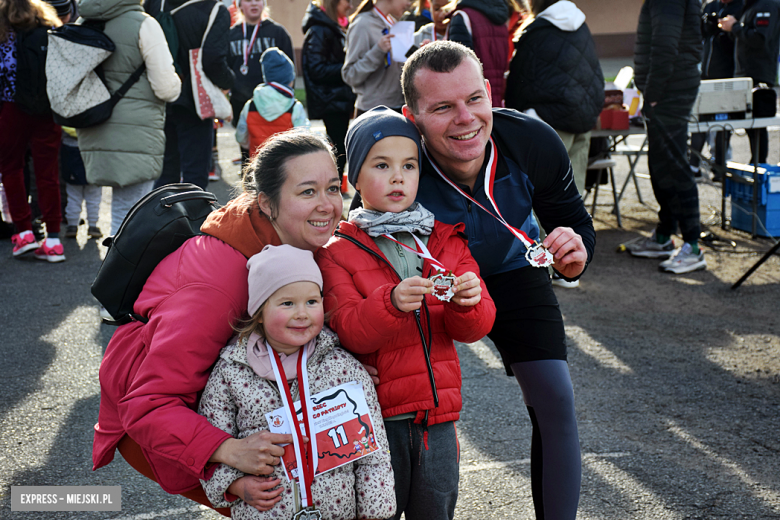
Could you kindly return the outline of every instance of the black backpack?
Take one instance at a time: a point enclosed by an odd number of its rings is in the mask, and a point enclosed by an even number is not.
[[[133,307],[147,280],[155,268],[166,256],[175,251],[188,239],[203,234],[200,230],[201,225],[216,207],[216,196],[192,184],[184,183],[166,185],[154,190],[138,201],[130,210],[115,235],[106,239],[103,244],[109,248],[91,288],[92,293],[115,320],[103,319],[104,324],[121,325],[134,321],[146,323],[148,319],[135,313]]]
[[[47,27],[38,27],[17,33],[17,56],[16,89],[14,97],[14,101],[22,111],[34,115],[42,115],[50,113],[50,104],[47,96],[45,67],[48,43]]]

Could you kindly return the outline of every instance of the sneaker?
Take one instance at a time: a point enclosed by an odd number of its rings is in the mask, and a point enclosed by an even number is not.
[[[49,248],[46,239],[41,246],[34,253],[36,258],[38,259],[47,261],[51,263],[61,262],[65,261],[64,249],[61,243],[60,243]]]
[[[706,269],[707,265],[704,257],[704,253],[700,250],[699,254],[694,254],[690,244],[684,243],[682,247],[676,250],[671,258],[659,264],[659,269],[664,272],[680,274]]]
[[[66,228],[65,233],[65,237],[68,238],[76,238],[78,233],[78,227],[74,225],[68,225]]]
[[[579,280],[573,281],[567,281],[562,278],[555,272],[553,272],[552,279],[552,285],[565,288],[575,288],[579,287]]]
[[[656,236],[656,231],[654,230],[650,237],[645,238],[625,245],[630,254],[637,257],[661,259],[669,258],[674,253],[674,245],[671,237],[666,243],[662,244],[658,243]]]
[[[40,247],[40,243],[36,240],[32,231],[25,231],[21,233],[13,235],[11,238],[13,245],[13,256],[16,257],[23,255]]]
[[[208,179],[210,181],[216,181],[220,180],[220,176],[218,172],[217,174],[216,167],[215,169],[209,172]]]
[[[237,165],[241,165],[243,160],[242,157],[239,157],[232,160],[232,164]]]
[[[88,236],[91,238],[101,238],[103,235],[101,230],[96,226],[89,226],[88,229]]]

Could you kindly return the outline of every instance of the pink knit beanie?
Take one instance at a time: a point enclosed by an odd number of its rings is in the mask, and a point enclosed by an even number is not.
[[[299,249],[289,245],[272,246],[267,244],[261,252],[251,257],[246,264],[249,271],[248,280],[248,287],[249,297],[247,310],[250,316],[254,315],[260,307],[274,292],[288,284],[301,281],[309,281],[318,285],[321,291],[323,285],[322,276],[311,251]]]

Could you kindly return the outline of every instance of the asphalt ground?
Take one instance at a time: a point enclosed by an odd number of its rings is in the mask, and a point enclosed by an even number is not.
[[[653,261],[640,260],[615,252],[618,245],[652,229],[655,218],[653,197],[648,179],[638,179],[646,205],[640,204],[631,186],[622,201],[623,228],[618,228],[611,210],[608,186],[603,186],[594,218],[598,241],[596,255],[578,289],[557,289],[566,325],[570,368],[575,390],[583,466],[579,519],[780,519],[780,278],[780,262],[774,256],[735,292],[728,288],[773,242],[720,228],[718,184],[700,183],[702,218],[707,228],[738,245],[705,249],[710,269],[675,277],[659,273]],[[220,515],[180,497],[167,495],[155,484],[135,472],[118,455],[110,465],[92,472],[91,443],[99,405],[98,369],[106,345],[114,329],[99,322],[98,307],[88,290],[105,252],[97,240],[88,240],[83,227],[78,239],[65,240],[67,262],[53,265],[30,258],[12,259],[10,241],[1,241],[0,273],[0,517],[40,519],[217,519]],[[459,346],[463,375],[464,409],[458,427],[461,450],[460,493],[456,514],[457,519],[534,519],[530,485],[530,425],[517,382],[506,376],[494,346],[487,340]],[[10,512],[10,486],[44,486],[122,486],[121,512]],[[231,160],[239,154],[229,128],[219,131],[220,161],[226,178],[209,186],[224,204],[239,176]],[[771,162],[779,162],[780,134],[770,131]],[[746,139],[734,138],[735,160],[746,159]],[[625,159],[619,157],[616,177],[621,184],[628,171]],[[102,206],[100,227],[109,230],[107,197]],[[642,159],[637,171],[648,171]]]

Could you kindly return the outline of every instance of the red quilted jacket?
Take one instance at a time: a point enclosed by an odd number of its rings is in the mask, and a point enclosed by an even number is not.
[[[316,256],[323,275],[326,312],[330,312],[329,325],[338,335],[343,346],[352,352],[361,362],[378,368],[380,381],[377,391],[384,418],[417,411],[416,423],[422,423],[428,410],[428,425],[458,420],[462,404],[460,364],[453,340],[469,343],[479,340],[491,330],[495,317],[495,306],[482,283],[481,301],[474,307],[463,307],[451,302],[442,302],[430,295],[425,297],[431,320],[421,311],[422,323],[426,338],[432,337],[430,352],[439,404],[435,408],[431,381],[428,374],[424,351],[414,314],[400,312],[391,303],[391,291],[401,281],[371,237],[352,223],[342,221],[337,232],[347,237],[332,239]],[[428,243],[430,253],[458,276],[470,270],[479,276],[479,270],[469,251],[466,241],[462,234],[464,224],[449,225],[437,221]],[[427,259],[423,266],[423,276],[428,277],[435,273]],[[349,240],[354,240],[374,253],[370,253]]]

